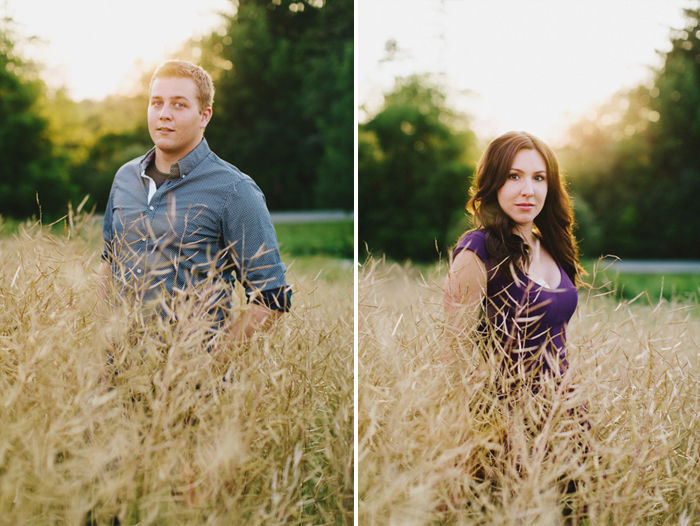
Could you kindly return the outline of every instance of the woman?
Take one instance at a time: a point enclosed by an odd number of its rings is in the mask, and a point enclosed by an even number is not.
[[[536,137],[524,132],[509,132],[492,141],[488,146],[477,167],[476,186],[466,208],[473,216],[476,229],[465,233],[456,245],[445,287],[444,303],[458,337],[468,337],[476,327],[490,327],[507,370],[534,380],[545,371],[559,377],[566,370],[566,326],[576,308],[578,300],[577,289],[583,271],[578,259],[578,248],[572,232],[573,214],[569,196],[560,178],[558,162],[552,149]]]

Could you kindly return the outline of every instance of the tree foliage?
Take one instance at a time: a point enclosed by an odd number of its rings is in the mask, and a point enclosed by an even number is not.
[[[3,215],[22,217],[39,215],[40,211],[37,201],[41,202],[43,212],[51,217],[63,209],[73,190],[65,168],[65,160],[61,152],[55,150],[48,133],[48,121],[41,116],[40,102],[45,85],[37,77],[33,64],[24,60],[15,49],[17,38],[12,29],[12,20],[5,19],[0,22],[0,157],[3,167],[0,177],[0,209]]]
[[[438,256],[436,249],[444,254],[448,244],[455,240],[447,239],[447,232],[456,217],[460,216],[468,197],[469,180],[473,172],[472,153],[476,139],[466,125],[466,119],[449,108],[444,93],[427,78],[414,76],[404,79],[398,79],[394,91],[386,96],[383,107],[371,120],[359,126],[358,143],[358,189],[359,243],[366,243],[371,251],[382,252],[396,259],[409,258],[422,261],[435,260]]]
[[[214,152],[253,177],[265,193],[270,209],[340,208],[350,210],[354,205],[353,186],[353,1],[347,0],[293,2],[289,0],[240,0],[235,16],[227,18],[225,26],[198,42],[190,42],[190,51],[201,55],[201,64],[215,77],[216,91],[213,117],[205,134]]]
[[[67,167],[73,187],[72,200],[80,202],[86,195],[90,196],[87,206],[100,212],[104,211],[115,173],[121,165],[147,152],[153,145],[148,132],[146,121],[147,95],[143,93],[135,96],[109,96],[100,101],[85,100],[75,103],[62,89],[48,95],[43,112],[49,123],[49,130],[56,149],[67,159]],[[64,211],[66,204],[65,200],[59,204]]]
[[[216,93],[213,119],[205,134],[214,152],[252,176],[266,194],[270,209],[354,208],[353,118],[353,0],[307,0],[295,2],[287,0],[231,0],[237,7],[236,13],[222,20],[222,26],[205,37],[191,40],[172,58],[186,58],[205,67],[215,79]],[[0,177],[0,203],[3,215],[22,217],[37,215],[36,191],[45,216],[64,215],[68,200],[80,201],[89,193],[88,205],[103,211],[116,169],[128,160],[143,154],[152,146],[146,123],[148,81],[152,72],[144,72],[144,80],[136,96],[112,96],[100,101],[73,101],[62,88],[50,93],[39,79],[35,66],[23,61],[15,51],[15,40],[8,20],[0,28],[0,154],[6,169]]]
[[[571,145],[562,154],[564,165],[569,168],[571,185],[584,211],[585,220],[580,229],[584,254],[594,258],[603,252],[625,257],[654,258],[700,258],[700,208],[697,204],[700,193],[700,164],[696,147],[700,142],[700,47],[699,30],[700,10],[686,9],[687,23],[685,29],[672,32],[672,50],[666,54],[663,67],[655,72],[651,82],[614,96],[593,115],[571,127]]]

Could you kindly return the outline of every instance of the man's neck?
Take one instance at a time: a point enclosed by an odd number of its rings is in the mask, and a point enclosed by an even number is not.
[[[154,163],[157,170],[164,173],[170,173],[170,166],[180,160],[173,156],[169,156],[156,148],[155,152],[155,156]]]
[[[156,145],[155,152],[155,167],[160,171],[166,173],[170,172],[171,165],[176,163],[188,155],[201,143],[202,139],[201,137],[196,144],[183,155],[179,154],[169,154],[161,150]]]

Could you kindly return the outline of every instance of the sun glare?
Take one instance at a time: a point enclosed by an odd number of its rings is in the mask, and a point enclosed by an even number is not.
[[[485,139],[510,130],[528,130],[556,145],[572,123],[582,118],[590,108],[600,105],[616,92],[633,87],[651,79],[651,68],[661,65],[660,51],[668,50],[670,27],[683,27],[683,0],[669,2],[651,1],[640,11],[631,0],[608,2],[598,0],[571,2],[530,1],[458,2],[412,2],[409,10],[396,0],[377,2],[357,0],[357,64],[358,100],[370,115],[382,105],[382,94],[392,89],[395,77],[427,73],[437,75],[453,92],[462,93],[455,105],[473,116],[472,126],[477,134]],[[389,54],[388,41],[394,45]]]
[[[99,99],[111,94],[131,91],[144,71],[176,53],[188,38],[207,33],[222,23],[220,13],[230,14],[234,11],[233,3],[227,0],[201,0],[195,3],[184,0],[125,0],[119,3],[99,2],[88,0],[64,0],[59,8],[49,0],[7,0],[7,14],[17,23],[22,34],[28,37],[37,36],[38,41],[29,45],[27,51],[29,57],[45,65],[43,78],[51,88],[67,87],[71,96],[78,100],[86,98]]]

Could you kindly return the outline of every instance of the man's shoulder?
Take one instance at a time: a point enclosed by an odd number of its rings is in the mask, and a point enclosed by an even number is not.
[[[224,173],[229,174],[233,177],[237,179],[250,179],[250,177],[242,172],[242,171],[232,164],[219,157],[219,156],[212,151],[207,157],[206,161],[216,169]]]
[[[221,158],[213,152],[210,152],[206,159],[207,163],[206,171],[214,172],[220,177],[227,181],[234,190],[241,183],[245,186],[251,185],[257,187],[257,185],[252,177],[244,173],[237,167]]]
[[[142,162],[150,152],[150,151],[125,163],[117,170],[116,174],[117,176],[135,172],[140,174],[140,166]]]

